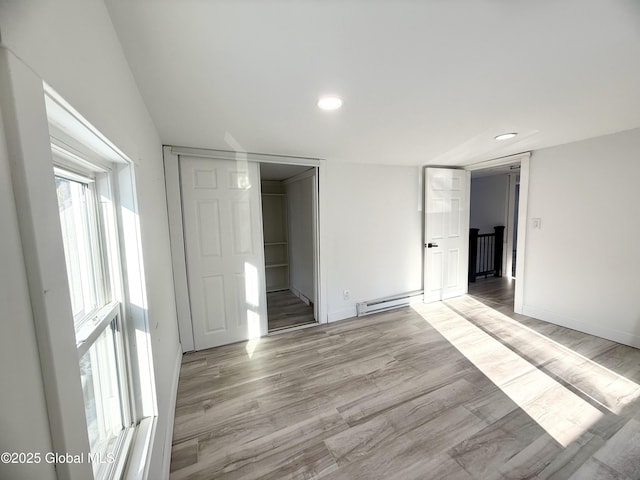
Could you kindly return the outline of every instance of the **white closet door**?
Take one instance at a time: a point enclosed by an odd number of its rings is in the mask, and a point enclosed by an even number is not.
[[[427,167],[425,171],[425,251],[424,274],[424,302],[432,302],[465,294],[468,290],[468,270],[470,175],[468,171],[452,169]]]
[[[180,156],[180,165],[187,272],[195,349],[199,350],[258,337],[267,333],[266,293],[265,288],[259,169],[255,162],[190,157]]]

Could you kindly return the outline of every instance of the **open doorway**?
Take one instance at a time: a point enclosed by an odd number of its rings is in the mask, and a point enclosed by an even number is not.
[[[269,333],[316,324],[317,318],[317,299],[316,270],[317,248],[316,232],[317,218],[317,168],[313,167],[287,164],[261,163],[260,168],[264,248],[268,327]]]
[[[506,161],[502,164],[473,169],[471,173],[470,234],[469,294],[491,304],[495,307],[514,308],[516,277],[516,269],[519,205],[519,190],[521,163],[518,159],[511,162]]]

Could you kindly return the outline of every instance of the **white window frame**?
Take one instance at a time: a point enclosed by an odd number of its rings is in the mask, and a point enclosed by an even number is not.
[[[114,336],[115,342],[115,352],[120,405],[123,429],[118,436],[115,449],[112,453],[117,457],[126,454],[131,440],[132,420],[128,369],[121,323],[122,323],[121,302],[115,298],[122,298],[121,293],[114,290],[115,278],[120,275],[119,268],[113,268],[116,263],[108,260],[114,256],[119,257],[117,250],[107,248],[108,243],[114,244],[112,238],[110,243],[106,236],[115,237],[116,233],[105,228],[103,215],[98,206],[98,193],[95,187],[95,172],[83,172],[79,174],[59,166],[55,161],[61,157],[61,150],[52,148],[54,159],[54,173],[56,177],[82,185],[87,213],[87,228],[91,245],[91,260],[93,264],[93,284],[96,298],[96,306],[91,310],[74,316],[74,325],[76,333],[76,343],[79,362],[86,355],[106,329],[114,325],[117,332]],[[121,472],[114,471],[113,464],[101,464],[97,474],[98,479],[108,479],[120,476]],[[96,405],[101,400],[96,397]],[[99,171],[104,170],[96,166]],[[112,268],[108,267],[111,262]]]
[[[45,83],[45,98],[47,107],[54,174],[88,184],[92,193],[92,214],[98,225],[98,235],[105,289],[102,294],[111,301],[89,313],[87,319],[97,319],[88,335],[76,342],[78,362],[115,318],[122,334],[117,336],[120,345],[118,349],[124,375],[118,375],[121,394],[123,416],[127,423],[115,446],[116,462],[103,465],[95,478],[100,480],[116,478],[131,479],[147,478],[153,434],[157,420],[157,407],[146,304],[146,297],[139,232],[133,162],[90,124]],[[111,204],[107,219],[101,204],[107,197]]]
[[[126,459],[131,448],[137,421],[144,418],[137,414],[135,402],[132,401],[136,394],[133,384],[129,343],[124,333],[127,322],[122,302],[124,295],[122,289],[121,260],[118,234],[120,230],[114,209],[114,200],[102,208],[98,199],[101,194],[111,199],[115,199],[114,184],[112,173],[113,165],[97,165],[60,145],[58,140],[52,137],[52,152],[54,160],[54,176],[83,185],[86,190],[87,209],[93,256],[96,261],[94,272],[97,301],[98,305],[80,318],[74,318],[77,353],[79,363],[106,329],[114,325],[118,332],[115,336],[115,352],[118,368],[117,373],[123,429],[119,434],[113,451],[116,461],[112,463],[102,463],[96,473],[96,480],[107,480],[121,478],[124,472]]]
[[[111,277],[120,273],[118,271],[110,272],[108,257],[111,252],[106,252],[104,236],[108,233],[102,228],[102,220],[97,203],[97,192],[95,186],[95,175],[92,171],[81,175],[58,165],[57,161],[59,153],[52,148],[54,159],[54,177],[83,185],[86,190],[87,211],[89,223],[91,250],[97,252],[96,256],[98,261],[97,272],[94,268],[93,282],[95,286],[96,306],[91,310],[74,315],[74,323],[77,334],[86,327],[87,322],[94,319],[98,313],[110,300],[115,294]]]
[[[38,443],[51,448],[42,452],[86,456],[89,448],[83,396],[61,234],[59,212],[54,180],[50,137],[53,127],[67,136],[56,137],[71,146],[77,145],[92,158],[103,159],[113,164],[114,188],[120,201],[115,203],[120,235],[123,271],[123,314],[127,315],[126,337],[134,339],[135,350],[131,350],[132,383],[135,387],[136,429],[130,455],[119,467],[125,479],[147,479],[157,416],[151,342],[136,190],[134,162],[103,135],[47,85],[32,68],[6,49],[0,49],[0,100],[12,188],[32,315],[34,339],[37,345],[40,371],[32,373],[41,376],[44,396],[34,402],[44,401],[50,438]],[[41,463],[38,472],[63,480],[88,480],[94,476],[89,462],[71,462],[62,460],[53,464]],[[38,422],[36,433],[41,434],[44,426]],[[41,411],[33,413],[41,421]]]

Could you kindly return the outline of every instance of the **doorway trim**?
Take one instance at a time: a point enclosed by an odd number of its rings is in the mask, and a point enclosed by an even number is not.
[[[260,163],[274,163],[317,167],[317,178],[316,243],[316,276],[318,313],[317,323],[327,323],[326,286],[326,262],[321,252],[324,243],[322,234],[324,230],[324,204],[326,196],[326,186],[322,172],[324,164],[322,159],[241,152],[164,145],[163,150],[165,181],[173,273],[178,329],[183,352],[195,350],[191,312],[188,288],[182,205],[180,187],[179,156],[188,156],[218,159],[237,160]]]
[[[517,228],[515,228],[514,221],[516,209],[520,212],[515,203],[517,186],[518,183],[517,178],[521,173],[508,173],[507,209],[505,222],[507,226],[507,245],[503,257],[503,265],[505,265],[504,271],[512,278],[515,266],[513,262],[513,257],[514,239]]]
[[[520,187],[518,207],[517,244],[516,248],[517,252],[516,263],[516,280],[514,296],[514,312],[519,314],[523,313],[525,279],[526,237],[528,222],[528,202],[529,176],[531,152],[523,152],[523,153],[512,155],[491,160],[467,165],[463,168],[470,171],[490,168],[520,162]],[[508,221],[513,221],[511,216]]]
[[[320,293],[319,292],[320,288],[318,272],[319,264],[319,181],[319,167],[314,168],[293,176],[281,181],[285,185],[290,184],[311,177],[314,179],[313,185],[312,214],[313,257],[314,273],[313,271],[314,315],[314,324],[320,323],[319,304]],[[283,331],[292,330],[295,326],[291,329],[283,329]],[[300,295],[293,293],[297,296]]]

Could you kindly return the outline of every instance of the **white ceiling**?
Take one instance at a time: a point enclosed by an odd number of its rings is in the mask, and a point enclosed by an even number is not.
[[[640,127],[640,0],[137,0],[105,0],[137,82],[164,144],[322,158],[327,160],[412,165],[459,165]],[[324,113],[315,107],[318,96],[328,93],[337,93],[345,100],[342,110]],[[515,140],[496,142],[493,136],[508,131],[521,132]]]

